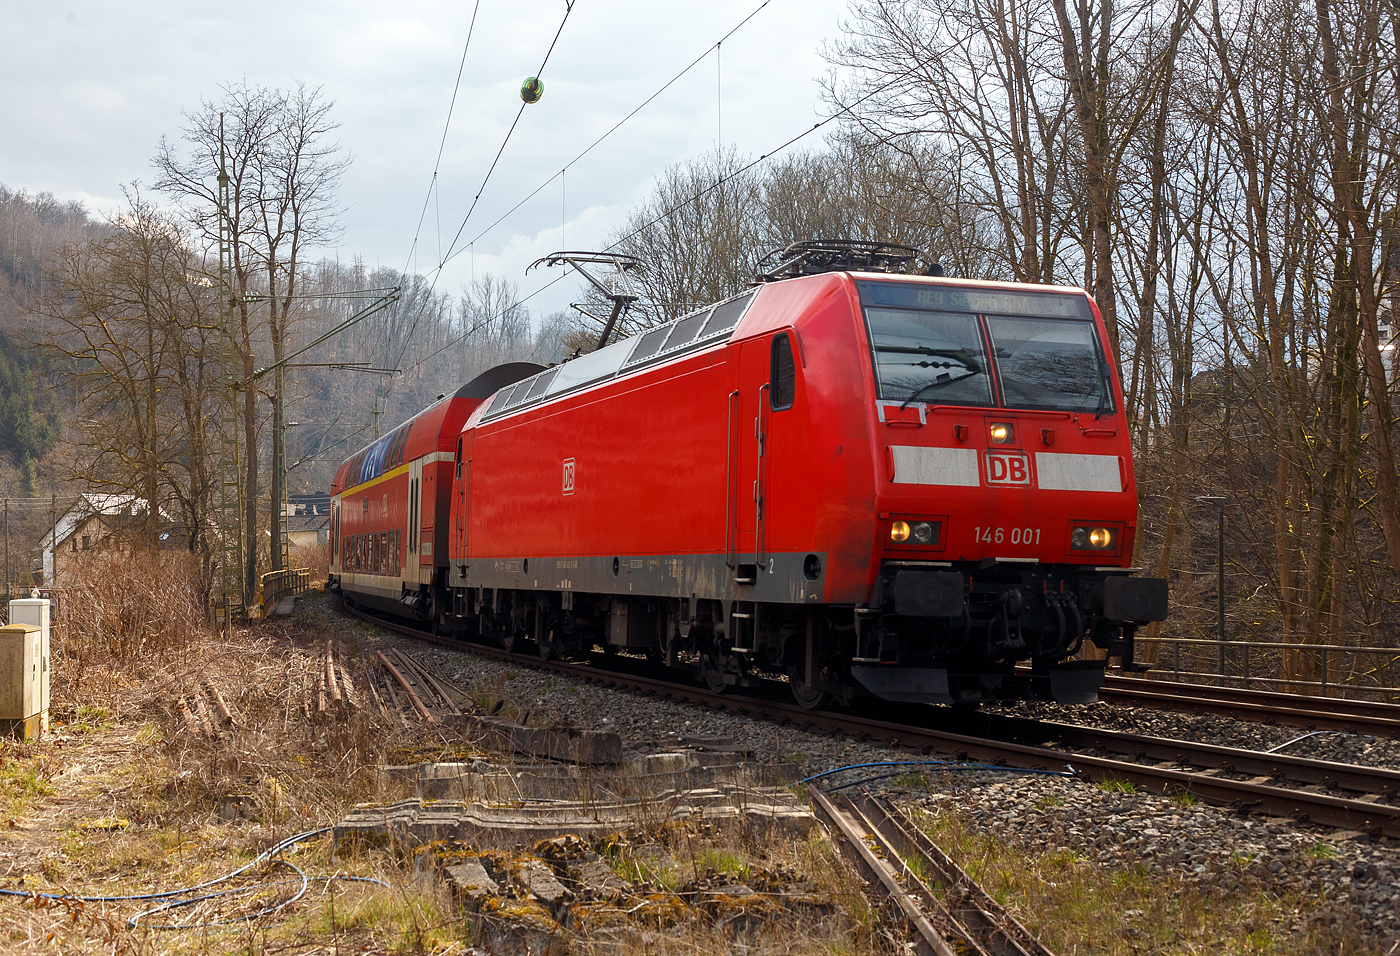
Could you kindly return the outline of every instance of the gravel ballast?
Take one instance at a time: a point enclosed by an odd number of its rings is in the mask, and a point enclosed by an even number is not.
[[[1064,850],[1104,867],[1142,866],[1207,891],[1268,887],[1271,892],[1326,899],[1308,918],[1351,920],[1385,952],[1400,939],[1400,842],[1236,812],[1158,794],[1109,792],[1084,779],[974,771],[930,774],[927,789],[895,786],[888,780],[873,784],[903,804],[929,811],[955,809],[972,826],[1031,851]],[[726,738],[752,751],[756,760],[793,763],[808,775],[854,764],[923,759],[916,751],[884,747],[717,710],[589,684],[495,660],[434,650],[426,652],[461,687],[497,686],[501,696],[532,712],[531,723],[556,723],[613,729],[636,752],[660,752],[675,747],[679,735]],[[1158,736],[1192,739],[1264,751],[1301,736],[1307,731],[1236,720],[1099,704],[1071,707],[1025,704],[1008,708],[1008,712]],[[1400,742],[1325,733],[1286,747],[1289,754],[1379,766],[1400,767]],[[860,778],[850,772],[836,779],[845,782]]]
[[[931,812],[955,810],[968,826],[1027,851],[1067,851],[1104,868],[1142,867],[1206,892],[1265,891],[1321,901],[1299,919],[1352,923],[1383,953],[1400,943],[1400,842],[1184,801],[1173,796],[1106,790],[1083,779],[970,770],[929,774],[927,787],[909,787],[907,778],[873,783],[903,805]],[[675,749],[680,736],[725,738],[751,751],[755,760],[793,764],[804,776],[854,764],[924,760],[917,751],[891,748],[732,713],[601,686],[525,668],[510,662],[419,645],[410,645],[413,653],[464,689],[497,696],[530,713],[531,726],[556,724],[614,730],[630,749],[644,754]],[[1400,769],[1400,741],[1325,733],[1298,740],[1307,730],[1206,715],[1192,715],[1105,704],[1065,707],[1028,703],[1004,708],[1005,713],[1263,751],[1286,744],[1286,754]],[[1280,933],[1299,932],[1301,925],[1278,926]],[[860,777],[850,772],[835,779],[845,783]]]

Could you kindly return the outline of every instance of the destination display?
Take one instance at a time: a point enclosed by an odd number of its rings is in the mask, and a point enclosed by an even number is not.
[[[926,285],[910,283],[857,280],[857,287],[863,305],[1039,317],[1088,319],[1092,317],[1087,297],[1077,292],[1056,293],[1018,292],[1008,290]]]

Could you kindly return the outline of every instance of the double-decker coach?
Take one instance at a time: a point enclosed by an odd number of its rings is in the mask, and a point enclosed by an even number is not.
[[[447,533],[453,473],[453,451],[466,416],[502,386],[543,369],[533,363],[513,363],[492,369],[427,408],[342,463],[332,483],[329,585],[353,602],[430,622],[440,620],[439,607],[448,562]]]

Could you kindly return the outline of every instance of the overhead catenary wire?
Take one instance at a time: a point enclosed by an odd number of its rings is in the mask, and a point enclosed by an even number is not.
[[[454,251],[455,245],[472,213],[490,175],[489,171],[469,210],[447,254],[442,256],[435,270],[429,292],[433,290],[444,266],[464,252],[470,253],[473,261],[472,273],[474,279],[474,246],[478,242],[548,186],[557,178],[562,180],[566,175],[567,170],[579,162],[677,82],[707,58],[712,50],[717,56],[723,42],[733,36],[770,4],[773,0],[763,0],[756,7],[712,45],[708,47],[628,113],[562,166],[558,172],[543,182],[479,233],[463,247]],[[489,316],[433,352],[412,364],[410,368],[416,368],[459,343],[504,314],[504,310],[498,315]],[[563,278],[562,274],[512,305],[520,305],[554,285]],[[400,364],[421,316],[421,312],[415,318],[395,365]],[[551,53],[572,8],[572,2],[569,2],[564,19],[550,48]],[[561,244],[564,231],[562,217],[565,197],[562,191],[563,187],[561,182]],[[540,76],[550,56],[548,52],[536,76]],[[514,122],[506,138],[507,143],[515,127]],[[504,141],[496,158],[497,162],[505,147]],[[523,111],[524,103],[516,118],[517,123]],[[415,235],[414,249],[417,245],[419,236]],[[424,211],[428,201],[425,197]],[[495,161],[490,168],[495,169]],[[456,92],[454,87],[454,102]]]
[[[730,180],[744,173],[776,155],[840,117],[915,71],[912,69],[893,78],[805,130],[790,138],[739,169],[717,179],[715,183],[667,209],[659,215],[608,246],[605,251],[610,251],[683,208],[697,202]],[[468,329],[433,352],[411,364],[408,368],[414,369],[454,346],[505,314],[505,309],[495,313]],[[507,309],[519,306],[545,291],[563,278],[568,273],[563,273],[526,296],[512,303]]]
[[[717,52],[724,41],[729,39],[773,1],[764,0],[760,4],[715,43],[708,47],[637,106],[565,164],[558,173],[543,182],[474,237],[473,243],[478,242],[509,217],[577,163],[708,57],[712,51]],[[461,254],[460,250],[444,258],[442,265]]]
[[[434,270],[428,292],[430,297],[435,288],[445,262],[449,258],[478,203],[528,104],[523,101],[516,115],[486,173],[478,190],[449,247],[447,256],[441,259]],[[539,67],[534,74],[537,78],[542,76],[577,0],[565,0],[566,10],[554,37]],[[394,365],[399,366],[411,342],[422,314],[421,309],[414,317]],[[393,391],[392,382],[385,392],[385,399]],[[417,368],[421,361],[413,366]]]
[[[851,103],[843,106],[835,112],[736,170],[717,178],[714,183],[690,197],[669,207],[654,218],[606,247],[606,251],[610,251],[686,207],[698,202],[733,179],[745,173],[812,134],[891,86],[917,71],[917,67],[900,74],[868,92]]]
[[[452,257],[452,253],[475,209],[528,104],[523,101],[515,118],[507,132],[464,218],[448,248],[448,254],[439,262],[439,267]],[[533,74],[537,78],[541,77],[560,37],[576,0],[566,0],[566,12],[538,70]]]
[[[434,167],[415,233],[403,271],[407,272],[415,254],[429,203],[436,194],[440,198],[438,183],[441,161],[464,71],[481,0],[477,0],[473,10],[468,32],[454,85]],[[441,253],[440,243],[441,237],[439,231],[439,258]]]

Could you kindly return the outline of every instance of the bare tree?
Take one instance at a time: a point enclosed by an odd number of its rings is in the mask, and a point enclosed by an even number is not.
[[[49,325],[49,348],[64,358],[68,388],[77,406],[77,418],[68,449],[73,478],[88,488],[131,494],[147,503],[143,537],[146,548],[156,549],[162,511],[174,511],[187,549],[201,555],[207,582],[212,551],[209,535],[215,478],[205,425],[215,403],[218,384],[217,295],[211,283],[202,277],[206,264],[173,220],[157,211],[133,192],[126,211],[112,219],[110,236],[81,246],[70,246],[57,258],[52,288],[38,299],[35,316]]]
[[[637,280],[643,297],[618,323],[618,334],[629,334],[643,328],[670,321],[694,309],[741,291],[752,277],[761,243],[758,211],[761,203],[759,176],[742,168],[748,164],[731,149],[670,167],[659,178],[653,194],[632,211],[616,233],[608,250],[634,256],[644,267]],[[606,315],[590,297],[592,315]]]
[[[189,156],[180,157],[175,145],[163,140],[157,156],[158,188],[185,203],[189,219],[211,244],[217,241],[219,228],[218,177],[223,168],[229,177],[228,225],[232,249],[232,286],[229,292],[237,322],[237,345],[242,363],[244,468],[244,588],[246,597],[254,588],[258,555],[257,520],[259,459],[257,394],[253,382],[261,349],[269,347],[273,363],[282,360],[307,249],[328,241],[336,231],[335,193],[348,161],[329,139],[336,127],[319,89],[300,85],[290,92],[240,84],[226,85],[220,102],[202,102],[198,110],[187,115],[183,138],[190,148]],[[272,556],[274,568],[279,564],[280,496],[283,377],[279,367],[273,381]]]

